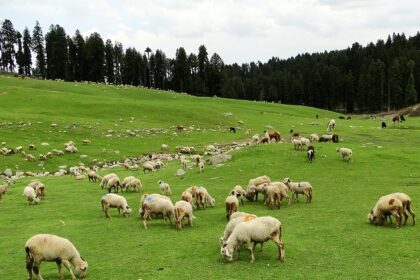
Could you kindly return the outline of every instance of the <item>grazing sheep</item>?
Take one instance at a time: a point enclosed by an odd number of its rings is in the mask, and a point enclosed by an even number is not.
[[[143,216],[143,224],[145,229],[147,229],[147,225],[146,221],[149,219],[152,214],[162,214],[166,223],[168,219],[170,223],[172,223],[171,218],[175,216],[174,206],[169,198],[164,198],[151,195],[143,195],[141,203],[141,207],[139,213],[141,218]]]
[[[104,211],[105,215],[107,218],[111,218],[110,214],[109,213],[109,208],[117,208],[118,212],[118,215],[120,215],[120,210],[123,210],[123,215],[125,216],[129,216],[132,211],[132,210],[128,205],[126,198],[122,196],[113,193],[109,193],[104,195],[101,199],[102,209]]]
[[[392,121],[395,125],[395,123],[400,122],[400,117],[401,116],[397,115],[392,118]]]
[[[36,158],[31,154],[27,154],[26,157],[27,161],[36,161]]]
[[[19,146],[15,148],[16,152],[21,153],[23,151],[23,147],[21,146]]]
[[[327,124],[327,131],[329,131],[334,130],[335,126],[336,123],[334,119],[331,119]]]
[[[403,115],[400,115],[400,121],[403,122],[405,121],[405,119]]]
[[[256,143],[258,143],[260,141],[259,134],[256,134],[252,136],[252,141]]]
[[[32,280],[32,271],[35,273],[39,280],[43,280],[39,268],[42,261],[52,262],[56,262],[60,279],[65,279],[61,269],[62,262],[64,265],[70,272],[72,279],[77,279],[73,271],[72,266],[76,270],[76,274],[81,278],[85,278],[88,268],[88,264],[81,256],[73,244],[67,239],[55,235],[47,234],[37,234],[28,239],[25,245],[26,259],[26,267],[28,274],[28,279]]]
[[[288,195],[288,187],[282,182],[269,182],[271,183],[266,183],[262,185],[261,186],[263,190],[261,191],[265,193],[265,204],[272,206],[276,206],[280,209],[280,203],[283,199],[284,198],[288,199],[288,203],[290,206],[291,199]]]
[[[203,160],[202,162],[201,160],[198,164],[199,169],[200,173],[204,171],[204,166],[205,168],[204,164]]]
[[[2,199],[2,197],[6,192],[11,185],[11,182],[7,181],[9,182],[7,182],[4,184],[0,185],[0,203]]]
[[[309,139],[304,137],[300,137],[299,141],[300,139],[302,147],[303,150],[303,146],[307,146],[306,147],[310,146],[310,141]]]
[[[176,131],[179,132],[181,132],[185,129],[184,126],[180,125],[177,125],[176,127]]]
[[[197,187],[196,186],[192,186],[188,188],[184,191],[190,193],[193,198],[196,198]]]
[[[176,202],[174,206],[175,220],[176,227],[178,230],[182,230],[183,226],[183,221],[184,217],[188,217],[189,224],[192,228],[192,220],[196,218],[193,215],[193,209],[191,204],[183,200]]]
[[[317,134],[311,134],[309,138],[311,142],[318,142],[319,140],[319,138]]]
[[[180,160],[180,164],[182,169],[186,170],[187,168],[188,161],[184,159],[181,158]]]
[[[33,144],[29,144],[29,150],[36,150],[36,146]]]
[[[121,188],[124,189],[125,189],[126,192],[130,190],[132,188],[138,192],[142,191],[142,186],[141,181],[133,176],[128,176],[127,178],[126,176],[121,184]]]
[[[381,123],[381,128],[383,129],[387,127],[386,123],[384,122]]]
[[[154,170],[154,166],[152,162],[148,161],[144,163],[143,164],[143,172],[146,173],[146,170],[150,172],[153,172]]]
[[[250,201],[254,201],[254,197],[256,202],[257,200],[258,202],[258,193],[263,192],[262,188],[259,186],[262,185],[265,183],[270,183],[271,181],[269,177],[265,175],[263,175],[250,180],[249,181],[247,191],[247,199]]]
[[[51,159],[53,155],[51,152],[47,152],[46,156],[45,154],[46,158],[47,158]]]
[[[288,178],[284,178],[283,182],[289,189],[289,190],[293,192],[293,194],[291,200],[295,195],[296,197],[296,201],[299,202],[298,198],[298,194],[304,194],[306,197],[306,203],[311,203],[312,198],[313,194],[313,189],[310,183],[306,182],[293,182]]]
[[[232,191],[234,191],[236,196],[237,196],[240,201],[242,206],[244,205],[244,198],[246,198],[247,194],[245,190],[239,185],[236,185],[233,189]]]
[[[250,252],[250,263],[254,262],[255,258],[253,252],[256,243],[263,243],[271,239],[277,245],[279,253],[278,259],[283,262],[285,259],[285,251],[283,242],[281,240],[281,224],[279,220],[269,216],[265,217],[258,217],[249,221],[237,224],[233,231],[221,249],[221,255],[229,261],[233,261],[233,256],[235,252],[238,251],[242,244],[246,244],[248,249]]]
[[[275,142],[280,142],[281,139],[280,134],[278,131],[274,130],[269,130],[271,131],[266,132],[266,136],[268,136],[270,142],[272,140],[270,139],[275,139]]]
[[[168,196],[172,195],[172,192],[170,187],[169,184],[166,183],[161,180],[158,181],[158,182],[160,190],[163,195],[170,195]]]
[[[338,143],[339,139],[338,141],[338,135],[336,134],[325,134],[320,137],[319,142],[326,142],[331,141],[335,143]]]
[[[222,237],[220,237],[220,246],[222,247],[223,245],[227,240],[237,225],[242,222],[246,222],[254,219],[258,216],[255,215],[243,212],[236,212],[231,215],[231,219],[230,220],[227,224],[226,226]]]
[[[236,128],[234,127],[230,127],[229,132],[232,133],[236,133]]]
[[[315,158],[315,150],[313,146],[309,146],[307,150],[307,157],[309,162],[312,163]]]
[[[110,173],[106,175],[102,178],[100,185],[102,189],[103,188],[107,186],[109,180],[113,177],[118,177],[117,174],[113,173]]]
[[[342,155],[343,159],[346,158],[350,160],[351,158],[352,160],[352,150],[347,148],[339,147],[337,149],[336,147],[336,152],[338,152]]]
[[[301,140],[296,138],[293,138],[292,137],[291,142],[294,146],[294,149],[297,150],[302,150],[303,146]]]
[[[30,202],[32,204],[36,203],[39,203],[40,201],[40,200],[36,195],[36,193],[33,187],[28,186],[24,188],[23,194],[26,198],[27,200],[27,204],[28,206]]]
[[[233,190],[230,195],[226,198],[225,202],[226,210],[226,218],[229,222],[230,218],[230,216],[235,212],[236,212],[239,206],[239,202],[237,198],[236,194]]]
[[[249,180],[248,185],[249,186],[253,185],[256,186],[266,183],[272,182],[271,181],[271,180],[268,176],[264,175],[262,176],[260,176]]]
[[[97,182],[97,180],[101,180],[101,177],[95,172],[97,171],[89,170],[87,173],[88,178],[89,182]]]
[[[184,191],[181,195],[181,199],[189,203],[193,206],[193,197],[191,193],[187,191]]]
[[[162,144],[161,147],[161,151],[168,151],[169,147],[167,144]]]
[[[199,166],[199,164],[202,160],[202,157],[201,156],[197,154],[198,155],[195,155],[192,157],[196,163],[197,166]]]
[[[104,188],[108,190],[108,191],[110,194],[113,188],[114,190],[115,191],[113,192],[118,193],[118,191],[121,186],[121,182],[117,175],[109,179],[107,183],[104,187]]]
[[[200,205],[201,205],[204,210],[209,204],[212,207],[216,206],[215,205],[215,199],[210,195],[205,187],[199,186],[200,187],[196,187],[196,206],[198,210]]]
[[[45,185],[39,181],[37,180],[33,181],[27,185],[35,190],[36,196],[36,197],[40,199],[44,199],[45,197]]]

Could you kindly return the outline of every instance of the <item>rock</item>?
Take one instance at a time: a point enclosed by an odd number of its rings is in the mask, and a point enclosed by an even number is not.
[[[11,177],[13,174],[12,170],[9,168],[8,168],[4,170],[3,174],[8,177]]]
[[[57,124],[55,123],[51,123],[51,125],[50,126],[54,128],[55,127],[57,127]]]
[[[181,176],[185,175],[186,172],[182,169],[178,169],[175,174],[177,176]]]
[[[227,154],[218,154],[218,155],[211,156],[209,160],[212,165],[216,165],[222,163],[226,161],[231,160],[232,156],[233,155]]]
[[[42,141],[41,146],[49,146],[49,143],[45,142],[43,142]]]
[[[21,171],[17,171],[15,176],[18,177],[22,177],[24,174],[25,173]]]
[[[79,156],[81,157],[79,158],[87,158],[88,156],[84,154]]]

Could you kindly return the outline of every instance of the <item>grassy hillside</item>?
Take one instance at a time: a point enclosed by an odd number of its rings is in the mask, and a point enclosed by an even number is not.
[[[46,199],[38,205],[28,207],[20,193],[31,178],[20,180],[7,192],[0,204],[1,264],[0,279],[21,279],[26,277],[24,246],[26,239],[37,233],[53,233],[70,239],[89,263],[88,279],[185,279],[196,277],[207,279],[270,279],[274,277],[292,279],[390,279],[398,277],[404,279],[417,279],[419,274],[420,237],[419,226],[407,226],[397,230],[392,225],[377,227],[367,223],[367,214],[380,196],[391,192],[402,191],[411,196],[415,212],[419,214],[420,196],[420,151],[417,147],[420,136],[420,119],[408,118],[406,123],[380,130],[380,121],[355,117],[350,120],[339,120],[337,114],[305,107],[186,96],[172,93],[47,81],[22,80],[0,77],[0,103],[4,109],[0,111],[0,139],[12,147],[32,143],[39,147],[36,154],[55,148],[62,149],[64,141],[73,140],[78,144],[79,153],[46,160],[44,167],[52,171],[62,164],[76,164],[80,161],[120,159],[127,155],[137,155],[159,150],[161,143],[169,144],[172,151],[176,145],[193,145],[201,148],[208,143],[227,143],[245,138],[244,129],[251,128],[253,133],[261,133],[267,124],[276,127],[286,138],[291,128],[305,135],[315,132],[324,134],[327,119],[333,117],[337,120],[336,132],[342,141],[338,144],[328,143],[315,143],[316,157],[314,164],[306,163],[305,152],[295,151],[290,143],[283,143],[248,147],[232,153],[232,160],[219,167],[207,165],[205,172],[199,173],[196,167],[188,170],[184,179],[173,176],[180,163],[176,161],[169,162],[166,168],[150,174],[119,169],[101,171],[102,175],[112,171],[122,177],[132,175],[140,177],[147,193],[158,192],[157,180],[161,179],[169,183],[174,193],[172,200],[177,201],[184,189],[192,185],[204,185],[216,199],[216,207],[195,212],[196,219],[192,228],[187,227],[181,232],[157,218],[149,222],[149,230],[144,229],[137,215],[140,193],[123,193],[134,210],[130,218],[118,217],[115,209],[111,210],[112,219],[106,219],[101,209],[100,198],[104,192],[97,184],[84,181],[75,181],[71,176],[42,178],[47,188]],[[276,217],[282,222],[287,261],[278,263],[276,248],[272,242],[265,245],[262,253],[257,251],[255,264],[248,264],[248,253],[243,247],[240,259],[232,263],[225,263],[220,255],[218,240],[226,224],[224,201],[230,189],[238,183],[245,188],[249,179],[264,174],[277,181],[287,177],[311,182],[314,187],[314,201],[308,206],[302,197],[300,202],[282,206],[279,210],[270,210],[260,201],[256,203],[246,202],[239,210]],[[37,170],[39,162],[29,163],[16,154],[8,157],[1,157],[0,170],[18,165],[20,170]],[[117,131],[116,135],[128,129],[143,131],[150,128],[158,128],[167,134],[112,137],[105,137],[109,128]],[[334,150],[339,145],[353,149],[354,162],[344,162]],[[42,263],[41,270],[45,279],[57,279],[56,265],[52,263]],[[179,124],[200,127],[200,131],[174,134],[174,126]],[[227,131],[229,125],[241,128],[236,135]],[[87,138],[93,140],[91,145],[83,146],[80,141]],[[31,126],[18,125],[21,122],[32,122]],[[41,147],[41,142],[49,142],[49,146]],[[225,117],[225,112],[232,112],[232,117]],[[51,128],[50,123],[58,123],[57,128]],[[80,159],[81,154],[89,155],[87,159]],[[243,127],[239,126],[238,119],[244,122]],[[77,128],[65,128],[74,123]],[[319,114],[321,119],[315,120],[314,115]],[[320,126],[310,124],[319,120]]]

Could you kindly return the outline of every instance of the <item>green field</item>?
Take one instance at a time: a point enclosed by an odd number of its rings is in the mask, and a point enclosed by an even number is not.
[[[46,199],[38,205],[27,206],[21,191],[32,178],[19,179],[6,193],[0,205],[0,279],[26,279],[24,243],[36,233],[52,233],[70,239],[89,264],[88,279],[386,279],[418,279],[420,271],[420,232],[418,226],[412,227],[410,218],[408,225],[397,230],[391,225],[380,227],[369,225],[366,216],[381,195],[402,190],[412,198],[414,211],[420,214],[420,151],[418,147],[420,136],[420,119],[407,117],[407,122],[394,126],[388,121],[388,129],[380,129],[381,120],[353,116],[351,120],[340,120],[337,113],[305,107],[212,98],[202,98],[144,89],[33,80],[0,76],[0,142],[6,142],[7,148],[34,143],[38,148],[34,155],[62,148],[65,141],[74,140],[80,152],[49,159],[40,166],[40,161],[28,162],[19,155],[0,156],[0,172],[7,168],[22,171],[56,171],[60,165],[92,164],[92,160],[109,161],[158,152],[162,143],[169,144],[171,153],[179,145],[193,145],[201,154],[206,145],[214,143],[225,144],[246,139],[245,129],[261,134],[267,125],[275,127],[286,141],[291,128],[303,135],[325,133],[327,120],[334,117],[337,123],[335,131],[340,137],[340,143],[315,143],[316,158],[313,164],[306,163],[306,152],[295,151],[289,142],[248,147],[232,152],[232,159],[219,168],[207,164],[205,172],[199,173],[198,168],[189,169],[183,179],[173,175],[179,167],[179,161],[170,161],[165,168],[149,174],[138,171],[126,171],[121,168],[101,170],[100,175],[115,171],[121,178],[130,175],[139,176],[147,193],[159,192],[157,181],[161,179],[170,184],[173,192],[172,202],[179,200],[181,192],[191,185],[204,185],[216,199],[216,207],[195,212],[194,226],[177,232],[174,225],[165,225],[162,219],[152,219],[145,231],[138,217],[139,193],[123,193],[134,210],[130,218],[118,217],[115,209],[111,209],[112,219],[106,219],[101,209],[100,198],[104,192],[97,183],[74,180],[71,176],[41,178],[47,189]],[[286,247],[286,262],[278,263],[275,243],[267,242],[262,253],[257,250],[255,263],[249,264],[249,255],[244,247],[238,261],[227,263],[222,259],[218,242],[226,224],[224,201],[230,190],[237,184],[246,187],[249,179],[265,174],[275,181],[288,177],[296,181],[310,181],[314,188],[314,197],[310,206],[302,201],[271,210],[261,202],[247,202],[238,210],[277,217],[283,225],[283,241]],[[42,263],[41,271],[45,279],[58,279],[55,263]],[[353,162],[343,161],[335,150],[339,146],[352,148],[354,156]],[[176,124],[194,127],[193,131],[174,134]],[[235,135],[227,130],[234,125],[238,130]],[[91,139],[91,145],[82,145],[82,139]],[[135,131],[136,136],[127,136],[127,130]],[[66,279],[71,278],[64,268]],[[315,127],[311,122],[321,122]]]

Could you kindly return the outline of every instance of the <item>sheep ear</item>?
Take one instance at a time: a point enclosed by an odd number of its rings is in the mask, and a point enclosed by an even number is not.
[[[227,243],[224,243],[223,246],[224,249],[227,245]]]
[[[126,206],[126,209],[130,209],[130,207],[128,206]]]
[[[394,200],[393,198],[389,200],[389,205],[392,205],[395,200],[395,198]]]

